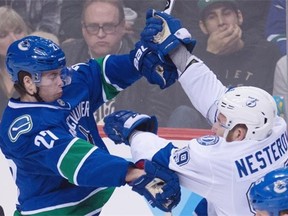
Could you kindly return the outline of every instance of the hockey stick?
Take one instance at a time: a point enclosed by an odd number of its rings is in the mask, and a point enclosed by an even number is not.
[[[164,11],[165,13],[170,14],[171,14],[171,12],[173,8],[175,1],[176,0],[166,0],[166,5]]]
[[[169,30],[167,25],[164,25],[164,26],[163,30],[156,35],[155,35],[153,40],[154,42],[159,44],[163,42],[167,37],[169,33]],[[166,4],[164,10],[165,13],[170,14],[173,8],[175,1],[176,0],[166,0]],[[162,77],[163,77],[164,70],[162,66],[158,65],[156,68],[156,72]],[[171,215],[172,216],[172,211],[171,213],[167,213],[167,215]],[[166,81],[164,78],[163,80],[166,82]]]
[[[169,32],[169,30],[167,26],[164,26],[163,30],[156,35],[154,37],[154,41],[155,43],[159,43],[159,44],[165,40],[167,32]],[[173,8],[175,1],[176,0],[166,0],[166,4],[164,10],[165,13],[170,14],[171,14],[171,12]]]

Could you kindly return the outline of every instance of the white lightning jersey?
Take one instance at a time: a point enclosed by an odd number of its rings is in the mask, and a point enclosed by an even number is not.
[[[178,148],[169,141],[147,132],[137,132],[131,139],[131,149],[133,160],[147,159],[152,160],[177,172],[179,176],[181,185],[206,198],[214,207],[217,215],[238,216],[244,216],[255,215],[251,211],[247,197],[247,193],[252,182],[258,179],[266,173],[279,167],[283,167],[287,163],[288,157],[288,146],[286,124],[282,118],[278,117],[275,120],[272,134],[267,138],[261,141],[245,140],[241,141],[227,142],[223,138],[216,136],[206,136],[195,139],[188,142],[186,147],[182,148]],[[216,111],[216,100],[225,92],[226,88],[218,81],[213,73],[201,62],[192,64],[182,76],[179,81],[192,102],[197,109],[213,123]]]

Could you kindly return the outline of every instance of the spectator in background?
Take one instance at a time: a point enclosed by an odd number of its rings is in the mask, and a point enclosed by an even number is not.
[[[72,38],[82,38],[81,29],[81,10],[85,1],[86,0],[62,0],[61,12],[61,18],[59,36],[61,42],[68,40]],[[166,1],[164,0],[123,0],[124,6],[132,9],[136,11],[138,15],[135,25],[135,35],[137,39],[138,35],[145,25],[145,21],[146,11],[148,8],[159,9],[159,10],[164,8]]]
[[[197,45],[194,53],[208,65],[222,83],[227,86],[255,86],[264,89],[272,95],[274,75],[276,64],[281,56],[277,46],[274,44],[263,39],[261,40],[253,34],[243,31],[242,26],[244,19],[243,15],[236,0],[213,0],[207,1],[203,0],[199,0],[198,5],[200,18],[199,23],[200,28],[206,36],[205,42],[200,41]],[[202,124],[202,121],[197,123],[194,119],[201,118],[194,108],[186,104],[182,103],[184,105],[176,109],[169,118],[169,126],[179,126],[180,123],[182,127],[192,126],[190,124]]]
[[[78,39],[83,38],[81,28],[82,30],[81,17],[82,9],[84,5],[85,1],[85,0],[74,1],[68,0],[62,0],[61,11],[60,10],[61,16],[61,20],[60,24],[59,37],[61,43],[67,40],[74,39]],[[142,0],[137,1],[137,4],[136,4],[134,0],[130,3],[129,4],[130,0],[124,0],[124,5],[122,6],[128,7],[132,9],[134,9],[134,5],[135,6],[142,2]],[[134,32],[131,32],[132,28],[134,31],[134,27],[133,27],[128,23],[126,27],[128,31],[126,33],[135,35],[138,40],[137,34],[136,36]],[[142,22],[144,22],[145,18],[140,17],[136,20],[143,19]]]
[[[243,15],[235,0],[212,0],[207,2],[204,0],[199,0],[198,4],[200,12],[200,16],[199,25],[207,40],[205,44],[199,44],[197,55],[214,71],[224,85],[229,86],[242,86],[242,85],[259,87],[265,90],[271,94],[273,89],[273,84],[275,67],[277,62],[280,58],[280,52],[274,44],[258,38],[252,38],[243,31],[241,27],[244,21]]]
[[[24,21],[18,13],[10,7],[2,6],[0,9],[0,121],[1,121],[4,108],[5,108],[10,97],[17,96],[12,82],[6,69],[5,62],[6,53],[8,48],[11,43],[27,35],[28,33],[27,27]]]
[[[278,46],[280,50],[282,55],[285,55],[287,51],[286,43],[287,39],[286,34],[286,4],[285,0],[272,0],[272,1],[267,19],[266,32],[266,36],[268,41],[270,41],[275,42]]]
[[[28,27],[30,31],[34,31],[39,30],[52,33],[58,35],[60,23],[60,4],[62,0],[0,0],[0,6],[9,6],[15,10],[24,20]],[[74,2],[74,0],[71,1]]]
[[[123,6],[122,1],[114,0],[86,0],[83,6],[83,9],[81,22],[82,28],[82,39],[75,39],[62,43],[62,47],[66,54],[67,64],[71,65],[79,62],[86,61],[91,58],[97,58],[102,57],[108,54],[123,54],[129,52],[134,45],[134,41],[132,39],[125,35],[125,23]],[[74,53],[76,49],[77,53]]]

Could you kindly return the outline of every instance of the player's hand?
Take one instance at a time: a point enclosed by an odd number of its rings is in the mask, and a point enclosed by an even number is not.
[[[130,145],[129,140],[130,135],[131,135],[134,130],[144,131],[148,131],[156,134],[158,129],[158,124],[157,120],[155,116],[150,116],[143,114],[142,114],[127,110],[121,110],[113,113],[109,115],[104,118],[104,131],[109,138],[114,141],[115,144],[125,143],[126,145]]]
[[[181,26],[180,20],[175,18],[172,16],[165,13],[161,11],[150,10],[147,11],[146,20],[146,25],[144,29],[141,34],[141,38],[145,45],[157,52],[161,59],[168,55],[173,50],[177,48],[178,46],[183,45],[186,47],[189,52],[192,52],[196,43],[196,41],[192,39],[190,34],[186,29]]]
[[[135,164],[137,168],[144,169],[146,173],[146,175],[141,176],[128,184],[132,186],[132,190],[144,196],[152,207],[156,207],[166,212],[170,212],[180,201],[181,195],[181,190],[178,177],[173,171],[159,165],[157,163],[146,160],[141,160]]]
[[[242,32],[241,28],[237,25],[225,25],[217,30],[217,31],[211,33],[207,41],[207,48],[206,50],[211,53],[219,55],[224,55],[236,52],[237,51],[242,48],[241,44],[242,42],[241,37],[242,39]]]
[[[135,45],[135,49],[130,52],[130,58],[134,65],[134,66],[139,72],[142,75],[152,84],[157,84],[162,89],[166,88],[173,84],[178,79],[178,75],[177,70],[175,66],[170,59],[171,58],[166,58],[161,60],[157,54],[157,53],[151,51],[151,49],[145,46],[142,41],[140,41]]]

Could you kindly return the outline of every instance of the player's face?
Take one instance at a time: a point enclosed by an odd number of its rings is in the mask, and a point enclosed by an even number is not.
[[[46,102],[52,102],[56,100],[62,96],[62,92],[63,82],[61,78],[61,69],[56,69],[58,70],[47,71],[49,72],[42,73],[41,77],[41,81],[39,85],[39,94],[42,99]]]
[[[225,116],[223,114],[219,113],[217,117],[217,121],[213,124],[212,128],[212,132],[216,134],[215,135],[222,137],[224,136],[225,128],[225,124],[227,120]]]
[[[205,27],[205,32],[209,35],[214,32],[219,31],[217,32],[222,32],[226,30],[230,26],[241,25],[242,23],[242,15],[240,11],[239,10],[237,14],[234,9],[228,6],[222,5],[215,5],[215,7],[210,8],[208,12],[206,12],[204,22],[200,21],[200,25],[201,27],[201,22],[204,29]]]
[[[82,25],[82,33],[90,51],[91,57],[97,58],[102,57],[108,54],[117,54],[120,48],[122,38],[125,32],[125,20],[118,17],[120,17],[118,9],[115,6],[105,2],[94,2],[88,6],[85,12]]]
[[[270,214],[266,211],[258,211],[260,210],[257,211],[255,216],[270,216]]]

